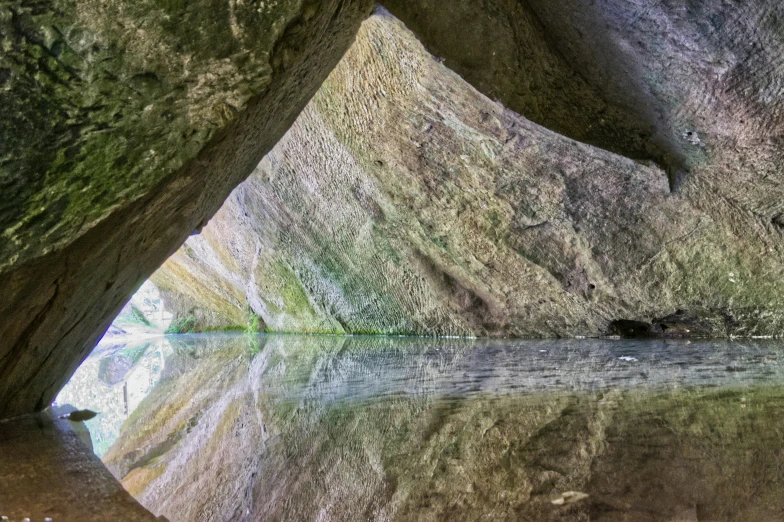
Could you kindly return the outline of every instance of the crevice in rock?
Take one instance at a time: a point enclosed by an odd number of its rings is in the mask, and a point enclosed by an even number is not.
[[[772,225],[779,231],[784,231],[784,213],[780,212],[774,215],[771,220]]]
[[[619,336],[625,338],[698,338],[715,336],[717,332],[723,329],[730,334],[737,326],[735,317],[725,310],[720,312],[702,311],[687,311],[679,308],[674,313],[653,319],[651,322],[622,319],[611,321],[607,329],[607,335]]]
[[[622,319],[618,319],[613,321],[608,325],[607,334],[613,336],[619,336],[625,338],[646,338],[653,337],[653,325],[647,322],[635,320]]]

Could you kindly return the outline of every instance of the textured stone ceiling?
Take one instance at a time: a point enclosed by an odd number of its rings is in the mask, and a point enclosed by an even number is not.
[[[718,176],[727,158],[700,140],[703,165],[683,177],[680,189],[671,192],[666,172],[647,160],[633,160],[548,130],[482,95],[427,52],[405,25],[383,12],[365,22],[354,45],[286,135],[204,229],[154,275],[184,329],[243,327],[255,316],[271,331],[448,335],[594,336],[604,334],[672,336],[752,336],[779,334],[783,325],[781,239],[772,209],[759,208],[761,200],[734,201],[735,178],[755,174],[740,167],[752,159],[735,152],[735,170]]]

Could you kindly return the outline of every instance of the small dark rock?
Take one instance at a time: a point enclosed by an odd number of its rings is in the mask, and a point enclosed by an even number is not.
[[[72,422],[81,422],[89,420],[93,418],[98,415],[97,412],[88,409],[82,410],[77,410],[61,416],[59,418],[71,421]]]

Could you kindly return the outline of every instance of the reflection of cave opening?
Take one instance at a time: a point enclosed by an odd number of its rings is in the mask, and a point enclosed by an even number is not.
[[[165,301],[156,285],[150,281],[146,281],[125,305],[106,332],[105,337],[132,337],[136,338],[166,333],[171,326],[173,315],[166,307]]]

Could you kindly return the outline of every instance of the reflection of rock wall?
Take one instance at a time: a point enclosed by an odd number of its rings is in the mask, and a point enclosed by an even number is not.
[[[583,334],[740,335],[779,334],[784,324],[784,266],[780,231],[727,199],[735,172],[718,181],[713,166],[730,160],[708,149],[680,192],[671,192],[665,171],[569,139],[537,125],[487,99],[431,57],[404,26],[387,14],[379,14],[366,21],[356,42],[290,130],[244,184],[237,188],[216,216],[153,276],[155,281],[177,289],[190,306],[212,309],[225,325],[236,324],[249,309],[272,331],[291,331],[554,336]]]
[[[652,345],[624,352],[625,345],[578,343],[571,347],[544,343],[531,346],[531,354],[467,342],[392,341],[328,337],[298,338],[284,337],[258,338],[234,337],[203,348],[196,345],[178,347],[166,368],[180,368],[165,377],[130,418],[116,444],[103,460],[145,507],[174,521],[269,520],[480,520],[491,512],[490,520],[721,520],[779,520],[784,513],[778,500],[784,492],[784,456],[778,449],[784,418],[780,417],[782,362],[775,350],[764,347],[714,346],[723,356],[740,351],[737,364],[776,375],[766,388],[731,385],[738,373],[716,368],[675,348],[658,350]],[[550,382],[552,388],[538,392],[522,387],[519,373],[502,385],[506,374],[524,371]],[[557,508],[549,501],[568,489],[587,492],[591,497],[579,504]],[[646,386],[641,374],[667,374],[670,386]],[[578,375],[590,374],[594,382],[607,381],[598,392]],[[642,359],[635,364],[618,360],[619,353],[633,353]],[[716,388],[682,387],[698,381],[724,384]],[[574,348],[585,350],[580,357],[569,357]],[[694,374],[684,378],[679,373],[695,367]],[[466,389],[452,387],[468,377]],[[634,381],[632,389],[614,386]]]
[[[189,346],[187,340],[175,346],[175,353],[167,362],[167,369],[161,382],[128,419],[124,438],[118,441],[103,459],[114,475],[123,479],[124,487],[134,495],[146,498],[146,504],[161,513],[173,513],[176,519],[185,521],[243,519],[246,499],[236,498],[236,491],[254,484],[260,453],[256,445],[263,442],[261,425],[254,409],[255,399],[249,387],[249,353],[242,337],[230,343],[214,343],[215,350],[202,346],[196,348]],[[171,494],[175,491],[168,487],[143,495],[148,486],[171,480],[170,476],[183,487],[203,491],[198,495]],[[240,425],[248,437],[236,438],[232,436]],[[179,455],[171,462],[167,456],[174,456],[174,447]]]

